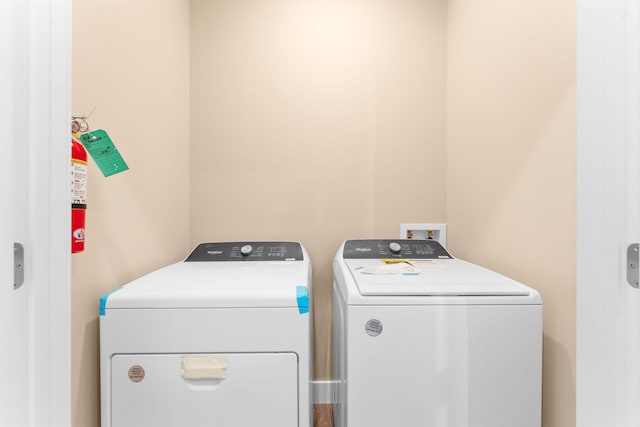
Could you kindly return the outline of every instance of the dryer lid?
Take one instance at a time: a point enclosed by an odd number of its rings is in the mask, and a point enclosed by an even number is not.
[[[529,288],[511,279],[484,268],[461,260],[453,259],[407,260],[407,263],[399,263],[395,259],[393,264],[386,264],[382,259],[345,259],[344,261],[349,269],[361,295],[366,296],[527,296],[530,292]]]
[[[101,311],[112,309],[195,308],[210,308],[233,307],[243,308],[262,307],[288,307],[301,308],[302,298],[310,294],[310,265],[308,260],[303,261],[241,262],[181,262],[162,268],[133,281],[114,292],[104,296],[101,305]]]

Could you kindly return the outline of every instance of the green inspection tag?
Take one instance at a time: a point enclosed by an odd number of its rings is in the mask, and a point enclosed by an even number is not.
[[[80,138],[82,143],[105,177],[111,176],[129,169],[127,165],[110,138],[104,130],[98,130],[82,134]]]

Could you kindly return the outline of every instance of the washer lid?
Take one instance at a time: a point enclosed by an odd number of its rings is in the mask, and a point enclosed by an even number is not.
[[[344,261],[351,273],[361,295],[366,296],[520,296],[527,296],[530,292],[529,288],[513,280],[494,272],[473,264],[461,260],[451,259],[407,260],[403,263],[396,260],[389,264],[380,259],[345,259]]]

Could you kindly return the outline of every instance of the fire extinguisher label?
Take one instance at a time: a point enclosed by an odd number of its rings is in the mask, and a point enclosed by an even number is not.
[[[87,181],[87,163],[88,162],[76,159],[72,159],[71,178],[71,203],[75,205],[86,205]]]
[[[80,229],[73,230],[73,238],[77,241],[84,241],[84,229],[82,228],[78,228]]]

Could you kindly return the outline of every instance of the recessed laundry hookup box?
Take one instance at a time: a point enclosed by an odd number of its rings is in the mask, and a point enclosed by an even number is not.
[[[210,427],[312,427],[310,376],[312,372],[311,305],[311,260],[301,244],[294,242],[222,242],[200,244],[184,261],[159,269],[105,295],[100,299],[100,342],[102,427]]]

